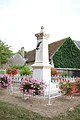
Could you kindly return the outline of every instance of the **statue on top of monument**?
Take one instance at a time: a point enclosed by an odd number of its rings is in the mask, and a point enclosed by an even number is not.
[[[45,32],[43,31],[44,27],[42,26],[41,25],[41,29],[40,33],[41,33]]]

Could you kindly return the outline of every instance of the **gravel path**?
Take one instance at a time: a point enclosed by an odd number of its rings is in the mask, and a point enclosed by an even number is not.
[[[38,113],[43,116],[50,117],[56,116],[63,113],[66,113],[67,110],[74,110],[74,107],[78,105],[79,103],[80,105],[80,96],[74,96],[74,98],[66,97],[62,96],[57,98],[51,99],[51,105],[48,105],[48,99],[45,99],[37,97],[31,97],[33,96],[26,98],[28,99],[22,99],[22,96],[17,94],[11,95],[9,95],[6,91],[5,93],[3,92],[1,93],[0,94],[0,101],[3,101],[18,105],[19,106],[21,106],[25,108],[34,112]]]

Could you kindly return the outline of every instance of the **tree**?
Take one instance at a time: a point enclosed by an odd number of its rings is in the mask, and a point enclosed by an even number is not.
[[[0,63],[1,65],[7,62],[8,58],[13,54],[12,50],[10,50],[10,46],[9,46],[0,40]]]

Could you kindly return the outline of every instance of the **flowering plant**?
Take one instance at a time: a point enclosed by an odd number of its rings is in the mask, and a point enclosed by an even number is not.
[[[54,76],[59,74],[58,70],[55,68],[51,68],[51,76]]]
[[[0,87],[5,88],[8,86],[9,86],[10,82],[10,80],[9,76],[5,74],[6,75],[0,75]]]
[[[14,68],[7,68],[6,70],[6,74],[12,75],[13,76],[17,74],[18,74],[18,69]]]
[[[43,80],[38,80],[31,78],[29,79],[22,79],[20,86],[20,90],[25,94],[36,95],[43,95],[44,91],[44,90],[46,87],[45,82],[44,84]]]
[[[71,91],[72,90],[70,81],[65,81],[67,82],[60,82],[60,88],[61,92],[65,95],[70,95]]]
[[[63,95],[68,95],[72,96],[74,94],[80,95],[80,78],[75,78],[75,81],[74,82],[70,82],[70,80],[66,81],[61,82],[63,81],[61,81],[59,85],[60,87],[61,92],[65,94]]]
[[[79,92],[80,94],[80,78],[76,78],[76,92]]]

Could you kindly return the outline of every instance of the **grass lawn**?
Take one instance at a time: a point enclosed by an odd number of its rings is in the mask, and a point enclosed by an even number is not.
[[[69,110],[65,116],[63,115],[57,116],[59,117],[49,118],[43,117],[36,113],[35,113],[23,108],[16,105],[11,104],[3,102],[0,101],[0,120],[80,120],[80,105],[77,106],[74,111],[69,112]]]

